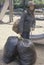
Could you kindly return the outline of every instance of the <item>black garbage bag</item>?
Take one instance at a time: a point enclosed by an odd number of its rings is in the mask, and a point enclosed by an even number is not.
[[[9,63],[13,61],[13,59],[14,61],[17,55],[17,48],[18,38],[14,36],[10,36],[7,40],[7,41],[4,47],[4,52],[3,57],[3,61],[8,64]]]
[[[33,43],[29,40],[23,39],[25,40],[20,39],[17,46],[19,58],[20,65],[33,65],[35,63],[36,59],[36,53],[35,48]]]

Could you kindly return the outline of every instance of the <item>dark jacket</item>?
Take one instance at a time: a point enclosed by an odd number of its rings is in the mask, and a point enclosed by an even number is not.
[[[31,27],[35,27],[35,18],[34,17],[30,12],[26,11],[22,14],[19,24],[19,28],[18,26],[19,30],[20,31],[18,32],[23,33],[23,31],[28,32],[30,32]]]

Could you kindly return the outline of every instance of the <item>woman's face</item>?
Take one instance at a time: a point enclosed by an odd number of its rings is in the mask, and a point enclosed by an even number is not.
[[[34,9],[34,5],[30,5],[30,8],[29,8],[32,12]]]

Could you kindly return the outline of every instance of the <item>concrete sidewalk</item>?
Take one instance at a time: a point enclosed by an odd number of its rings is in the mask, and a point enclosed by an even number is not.
[[[44,65],[44,46],[38,46],[40,45],[36,46],[35,45],[37,55],[37,59],[35,65]],[[0,65],[6,65],[8,64],[6,64],[4,63],[3,60],[3,50],[4,49],[0,50]],[[16,61],[11,62],[10,64],[7,65],[19,65],[20,64]]]
[[[8,37],[11,36],[17,36],[15,35],[19,36],[17,34],[12,31],[12,25],[5,24],[1,24],[0,27],[0,65],[7,65],[7,64],[4,63],[2,59],[3,55],[3,49]],[[37,56],[37,60],[35,64],[36,65],[44,65],[44,45],[43,47],[41,46],[42,47],[38,46],[36,47],[34,48],[36,48]],[[18,63],[16,63],[15,61],[9,64],[8,65],[18,65]]]
[[[11,23],[9,24],[0,24],[0,65],[6,65],[8,64],[4,64],[3,59],[2,61],[3,53],[3,49],[8,37],[11,36],[19,36],[19,35],[12,31],[12,28],[13,24],[16,20],[20,18],[19,16],[14,16],[14,22]],[[38,46],[36,47],[37,57],[37,61],[35,65],[44,65],[44,46],[42,47],[43,46]],[[44,28],[41,28],[37,29],[36,27],[35,31],[31,31],[34,32],[31,34],[39,34],[44,33]],[[9,20],[9,19],[8,15],[5,15],[3,19],[4,22],[8,22]],[[43,24],[44,21],[43,20],[40,24],[40,21],[35,23],[38,25],[40,25],[44,26],[44,22]],[[8,65],[17,65],[17,63],[15,62],[13,62],[9,64]]]

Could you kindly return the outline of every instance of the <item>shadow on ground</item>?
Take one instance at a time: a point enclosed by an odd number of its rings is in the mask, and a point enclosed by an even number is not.
[[[12,22],[3,23],[5,22],[1,21],[0,20],[0,24],[7,24],[12,25],[10,23]]]

